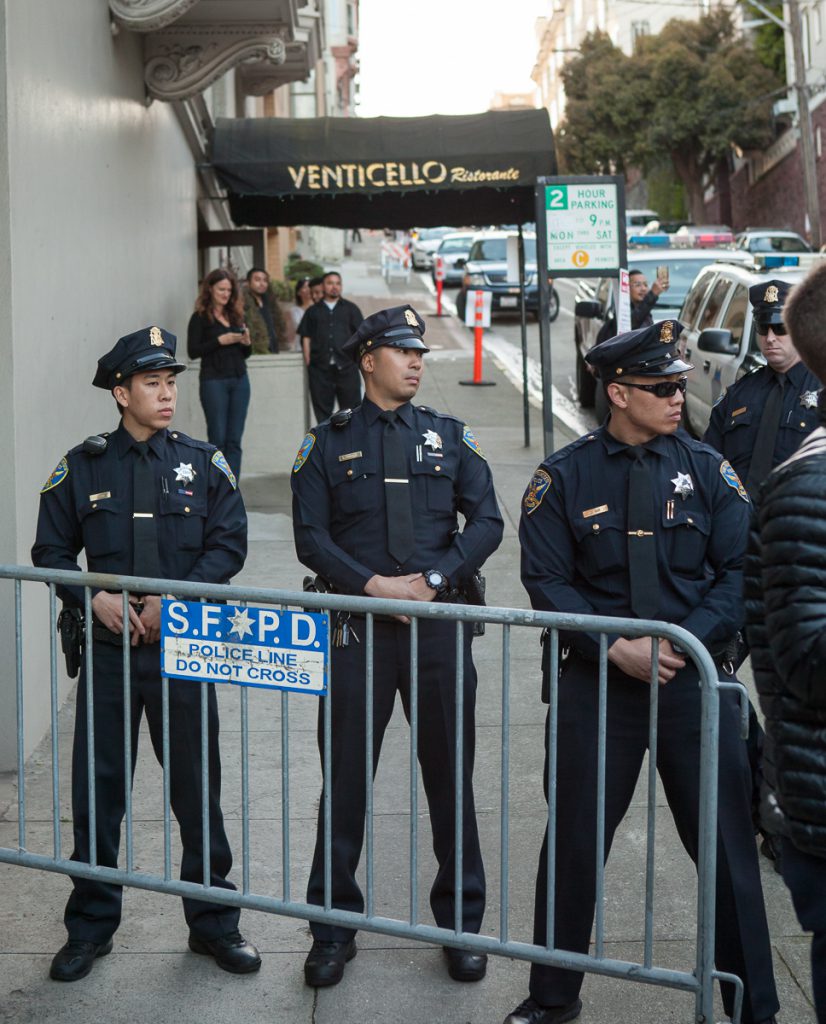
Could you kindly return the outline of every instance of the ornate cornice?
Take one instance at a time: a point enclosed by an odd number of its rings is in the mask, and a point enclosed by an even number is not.
[[[268,25],[240,24],[211,24],[207,26],[185,26],[163,30],[147,37],[145,52],[145,80],[150,94],[156,98],[167,101],[187,99],[201,92],[232,68],[240,65],[243,69],[267,71],[283,65],[287,56],[285,41],[287,28]]]
[[[142,33],[156,31],[171,24],[199,2],[199,0],[108,0],[111,14],[116,24],[128,30]]]

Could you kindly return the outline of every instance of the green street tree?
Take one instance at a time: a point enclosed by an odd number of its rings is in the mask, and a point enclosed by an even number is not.
[[[604,34],[592,34],[583,42],[580,53],[562,71],[566,94],[566,118],[558,134],[561,158],[568,173],[603,173],[636,165],[645,171],[668,157],[686,191],[691,218],[698,224],[705,219],[703,192],[710,177],[727,172],[730,151],[735,145],[743,150],[760,148],[772,141],[771,103],[781,83],[736,33],[728,11],[718,9],[696,21],[671,20],[658,35],[641,38],[634,56],[624,56]]]

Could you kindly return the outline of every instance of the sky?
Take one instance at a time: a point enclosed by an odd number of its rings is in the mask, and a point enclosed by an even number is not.
[[[359,0],[359,117],[474,113],[488,110],[495,91],[526,92],[535,88],[530,76],[538,50],[534,29],[535,19],[550,8],[550,0],[421,0]]]

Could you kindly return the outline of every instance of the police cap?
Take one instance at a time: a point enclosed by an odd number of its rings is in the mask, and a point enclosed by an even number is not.
[[[753,285],[749,289],[749,300],[753,308],[753,319],[757,324],[766,325],[783,323],[783,308],[788,294],[792,287],[789,282],[780,280],[772,280]]]
[[[586,361],[597,370],[600,379],[604,381],[619,380],[625,375],[658,376],[685,372],[694,368],[681,358],[677,342],[683,326],[678,320],[668,319],[609,339],[592,348],[585,356]]]
[[[186,369],[184,364],[175,360],[177,338],[167,331],[153,325],[120,338],[112,349],[98,360],[97,371],[93,380],[93,386],[107,390],[111,390],[136,373],[146,372],[160,369],[169,370],[176,374]]]
[[[342,347],[343,351],[348,353],[357,364],[364,354],[383,346],[418,350],[425,353],[431,351],[423,344],[422,337],[425,332],[425,323],[411,305],[407,304],[379,311],[365,318],[357,330]]]

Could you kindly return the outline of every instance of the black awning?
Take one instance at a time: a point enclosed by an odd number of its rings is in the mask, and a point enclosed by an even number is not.
[[[218,119],[212,142],[212,165],[229,193],[231,215],[237,225],[266,226],[312,224],[339,227],[388,227],[520,223],[534,219],[533,191],[536,178],[557,173],[553,141],[547,110],[494,111],[460,116],[293,119],[274,118]]]

